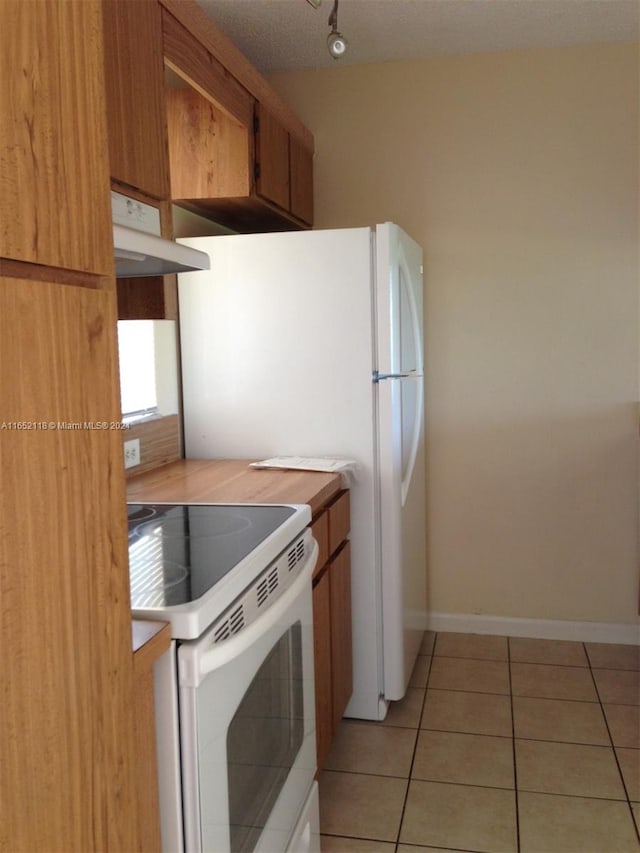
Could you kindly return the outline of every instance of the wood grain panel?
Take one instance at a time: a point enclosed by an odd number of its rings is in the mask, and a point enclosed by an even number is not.
[[[232,75],[207,49],[201,42],[172,15],[163,8],[162,13],[163,48],[166,65],[201,94],[215,101],[223,111],[247,128],[251,126],[253,114],[253,98],[235,79]]]
[[[329,556],[329,516],[327,511],[323,511],[313,519],[311,526],[311,532],[317,543],[319,550],[317,562],[313,574],[314,579],[324,568]]]
[[[131,278],[121,278],[117,280],[117,295],[118,319],[127,320],[149,319],[154,320],[177,320],[178,316],[177,285],[176,277],[171,274],[166,276]]]
[[[350,571],[350,543],[346,542],[344,546],[334,558],[330,566],[331,590],[330,600],[332,691],[332,717],[334,731],[342,717],[353,691],[352,646],[351,580]]]
[[[164,66],[162,42],[161,8],[156,0],[103,0],[106,92],[109,139],[109,154],[112,177],[157,199],[167,199],[169,195],[169,169],[165,104],[164,99]]]
[[[122,433],[123,442],[136,438],[140,439],[140,465],[125,470],[125,475],[129,478],[165,465],[180,458],[181,454],[180,423],[178,415],[169,415],[133,425]]]
[[[0,256],[63,268],[107,275],[113,275],[113,253],[108,236],[111,222],[107,153],[101,8],[98,1],[66,2],[59,0],[0,0],[0,117]]]
[[[255,150],[256,164],[258,168],[258,173],[256,181],[256,190],[259,195],[278,205],[286,210],[290,209],[289,146],[289,136],[283,125],[262,104],[256,103],[256,112],[258,128],[256,135]]]
[[[341,486],[340,475],[317,472],[282,470],[260,470],[249,468],[248,460],[180,460],[153,471],[133,477],[127,482],[127,492],[129,501],[143,501],[273,503],[309,504],[314,515],[339,492]]]
[[[171,172],[171,194],[173,199],[203,199],[249,195],[251,189],[249,137],[249,129],[230,117],[212,102],[193,89],[174,89],[167,92],[167,107]]]
[[[135,717],[137,766],[137,797],[136,801],[140,830],[139,853],[156,853],[162,849],[158,803],[157,760],[155,730],[155,712],[153,670],[151,669],[140,673],[136,672],[135,689]]]
[[[332,693],[331,611],[330,581],[328,572],[324,572],[316,582],[313,589],[314,654],[317,765],[319,770],[323,767],[330,749],[333,736],[332,717],[333,712]]]
[[[313,180],[313,154],[294,137],[290,136],[289,140],[290,152],[290,209],[293,214],[307,224],[312,225],[314,211]]]
[[[205,216],[239,233],[272,232],[294,230],[299,230],[305,227],[303,223],[281,208],[269,203],[266,199],[250,197],[239,198],[201,199],[188,199],[182,198],[176,201],[178,205],[200,215]]]
[[[168,650],[170,643],[170,626],[165,623],[159,632],[141,646],[134,656],[135,684],[136,769],[137,775],[137,805],[140,830],[139,853],[154,853],[162,849],[158,804],[157,764],[153,665],[159,656]],[[157,628],[158,623],[145,623]]]
[[[328,509],[329,517],[329,553],[333,554],[338,547],[348,535],[350,528],[350,494],[348,490],[344,490],[331,504]]]
[[[0,620],[2,663],[2,722],[0,732],[0,850],[45,851],[134,850],[137,844],[134,771],[135,749],[132,712],[133,678],[122,445],[120,431],[92,427],[88,423],[119,421],[116,373],[115,294],[37,281],[0,278],[0,314],[4,324],[0,340],[0,383],[3,401],[0,425]]]

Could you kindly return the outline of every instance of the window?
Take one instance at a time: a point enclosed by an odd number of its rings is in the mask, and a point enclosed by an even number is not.
[[[140,416],[157,411],[157,399],[155,365],[155,347],[153,321],[144,320],[118,321],[118,342],[120,366],[120,385],[122,414],[124,419]]]
[[[124,421],[139,420],[153,416],[175,414],[178,410],[177,341],[176,323],[171,321],[127,320],[118,322],[118,340],[120,375],[121,407]]]

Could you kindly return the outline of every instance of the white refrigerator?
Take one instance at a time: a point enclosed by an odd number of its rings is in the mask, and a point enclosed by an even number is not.
[[[257,460],[275,456],[338,457],[357,461],[351,483],[351,565],[354,686],[346,716],[375,720],[384,719],[389,701],[403,698],[427,623],[426,574],[422,248],[393,223],[375,227],[194,238],[179,241],[210,254],[211,270],[178,275],[185,448],[187,458],[247,458]]]

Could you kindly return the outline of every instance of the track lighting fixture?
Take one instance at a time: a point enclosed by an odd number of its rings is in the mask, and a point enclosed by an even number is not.
[[[328,20],[328,25],[332,28],[327,40],[328,49],[331,56],[336,60],[341,58],[346,52],[348,45],[347,41],[338,30],[338,0],[334,0],[333,8]]]

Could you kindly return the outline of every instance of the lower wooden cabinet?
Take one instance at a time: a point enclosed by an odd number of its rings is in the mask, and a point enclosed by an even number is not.
[[[159,801],[154,689],[154,664],[162,655],[170,653],[171,631],[168,623],[133,621],[134,700],[136,747],[135,757],[136,769],[136,802],[139,828],[138,853],[156,853],[162,849],[159,809]]]
[[[318,769],[322,767],[330,749],[334,731],[333,718],[331,634],[331,602],[329,573],[325,570],[318,579],[313,588],[314,644],[316,736]]]
[[[350,544],[347,540],[333,558],[329,568],[330,584],[331,638],[332,700],[332,717],[334,732],[351,697],[353,680],[352,659],[351,585]]]
[[[337,728],[352,693],[352,658],[350,544],[346,538],[349,531],[349,493],[345,490],[316,516],[312,524],[312,531],[318,543],[320,553],[313,580],[314,650],[316,705],[316,733],[318,770],[324,766]]]

